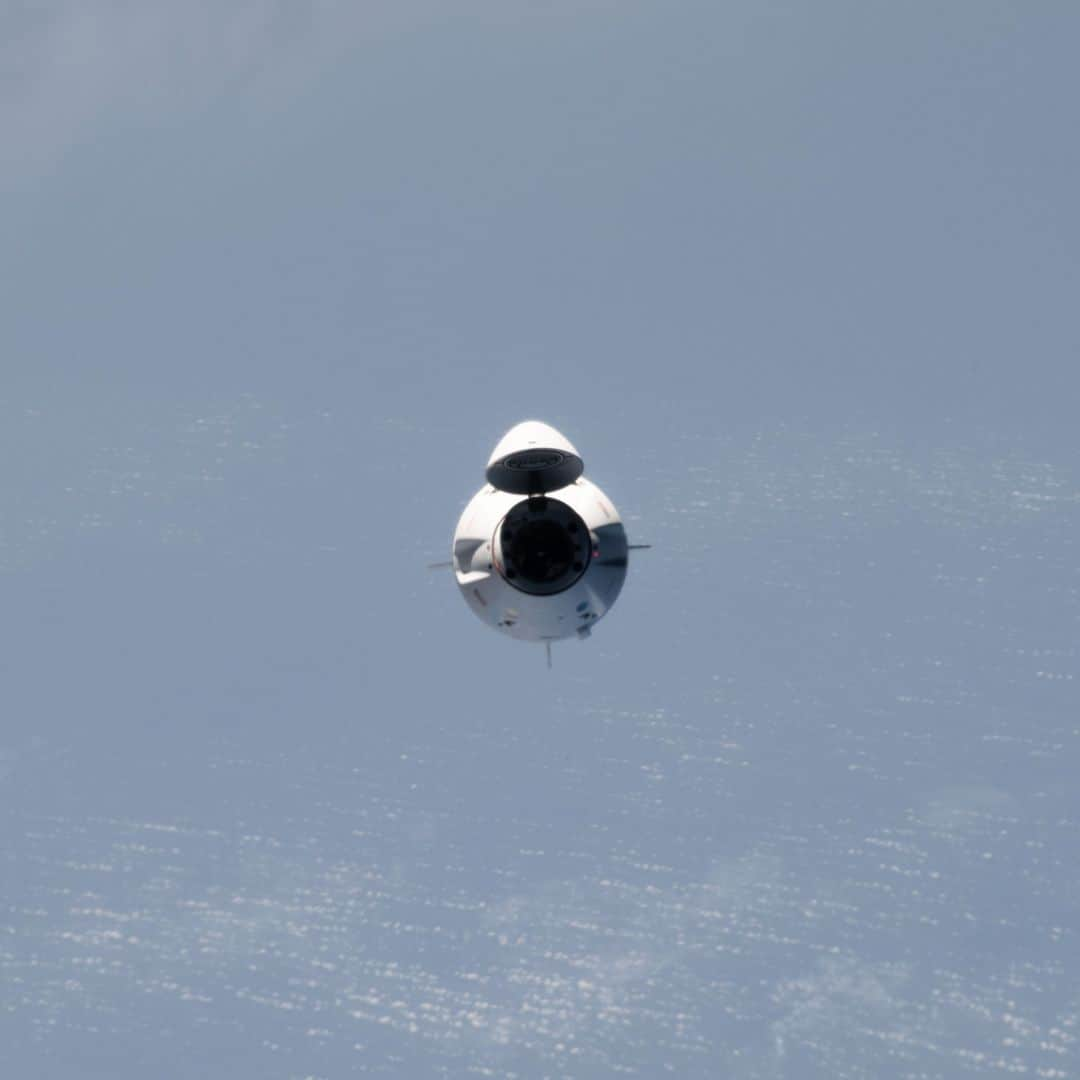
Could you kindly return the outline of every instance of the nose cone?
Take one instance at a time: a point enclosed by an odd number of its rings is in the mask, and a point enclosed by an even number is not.
[[[558,490],[572,483],[581,476],[584,468],[582,460],[576,449],[560,432],[543,422],[529,420],[515,425],[498,443],[487,466],[486,478],[493,487],[512,494],[535,495]]]

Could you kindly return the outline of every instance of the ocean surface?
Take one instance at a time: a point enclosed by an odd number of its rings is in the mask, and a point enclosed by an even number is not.
[[[557,646],[550,672],[541,651],[488,633],[465,608],[447,571],[431,572],[500,432],[392,420],[361,424],[327,406],[241,393],[212,400],[120,400],[88,410],[22,399],[4,404],[8,504],[0,549],[3,716],[0,741],[0,1072],[14,1078],[319,1078],[381,1076],[846,1078],[1075,1077],[1080,1069],[1080,843],[1078,645],[1080,496],[1075,454],[966,424],[913,434],[863,424],[691,426],[617,450],[618,432],[568,431],[638,542],[622,599],[587,642]]]

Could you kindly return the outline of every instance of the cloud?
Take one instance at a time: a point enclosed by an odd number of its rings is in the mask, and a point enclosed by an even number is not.
[[[867,1047],[883,1042],[906,1054],[919,1044],[925,1049],[931,1016],[910,999],[910,971],[905,964],[873,963],[849,957],[831,957],[820,960],[816,971],[779,982],[772,995],[782,1015],[771,1024],[774,1054],[780,1063],[794,1055],[802,1061],[807,1055],[820,1060],[836,1053],[850,1053],[852,1033],[858,1033],[859,1044]]]
[[[464,20],[505,27],[549,17],[570,17],[611,7],[611,0],[555,0],[543,5],[503,0],[462,0],[450,8],[441,0],[310,0],[302,5],[285,0],[232,0],[228,5],[201,0],[178,3],[105,0],[92,4],[60,0],[48,5],[7,4],[0,11],[0,176],[28,178],[54,167],[73,148],[92,139],[104,121],[117,115],[166,122],[172,115],[199,108],[220,95],[248,94],[268,104],[297,92],[339,58],[433,24]]]
[[[101,123],[116,114],[166,121],[174,113],[197,108],[221,94],[281,95],[295,92],[333,60],[363,43],[393,35],[435,17],[440,7],[430,0],[400,3],[347,3],[342,0],[318,0],[300,5],[281,0],[239,0],[225,5],[199,0],[183,3],[136,3],[112,0],[91,4],[62,0],[42,8],[35,5],[6,5],[0,16],[0,130],[4,130],[0,160],[4,175],[27,177],[52,167],[72,148],[93,138]]]
[[[947,786],[925,798],[914,814],[915,820],[939,836],[961,839],[986,828],[988,822],[1000,818],[1014,818],[1017,812],[1017,801],[1008,791],[987,785]]]
[[[2,782],[10,777],[14,771],[18,760],[18,753],[13,749],[4,747],[0,747],[0,782]]]

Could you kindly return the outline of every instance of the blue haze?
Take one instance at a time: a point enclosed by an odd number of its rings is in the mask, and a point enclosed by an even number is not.
[[[0,477],[0,822],[0,1064],[3,1076],[141,1078],[405,1076],[845,1078],[1071,1077],[1080,1063],[1078,701],[1077,255],[1076,8],[1070,4],[486,3],[280,6],[13,6],[0,16]],[[484,631],[445,575],[431,573],[499,435],[531,415],[554,423],[576,443],[639,543],[622,599],[588,641],[543,653]]]

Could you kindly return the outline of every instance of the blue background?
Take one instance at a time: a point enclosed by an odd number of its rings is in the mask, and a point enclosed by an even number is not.
[[[1076,9],[1073,4],[487,3],[454,5],[21,5],[0,14],[0,493],[0,1065],[24,1077],[661,1076],[757,1078],[1071,1076],[1078,1066],[1077,525],[1077,270]],[[622,599],[589,640],[543,652],[487,632],[465,609],[448,574],[431,573],[499,435],[527,416],[553,422],[577,445],[639,544]]]

